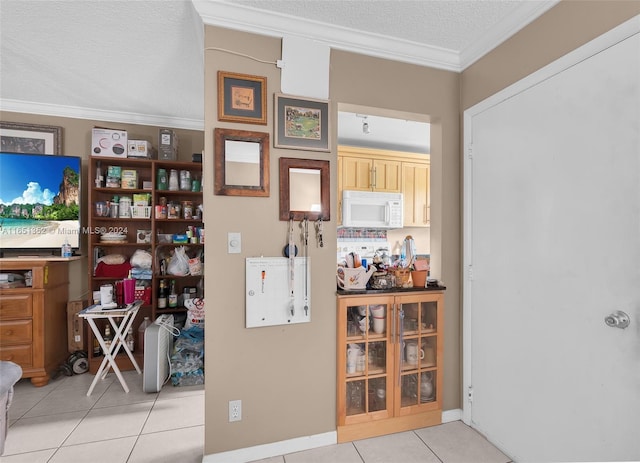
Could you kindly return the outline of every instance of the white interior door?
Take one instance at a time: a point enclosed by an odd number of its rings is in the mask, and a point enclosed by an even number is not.
[[[465,268],[470,272],[464,288],[464,384],[472,394],[472,402],[464,401],[464,419],[516,461],[640,461],[640,16],[466,112],[465,116],[465,143],[472,155],[465,160]],[[630,315],[631,325],[624,330],[605,325],[605,316],[619,309]]]

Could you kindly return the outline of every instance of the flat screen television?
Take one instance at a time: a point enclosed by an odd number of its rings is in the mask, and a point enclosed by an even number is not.
[[[5,255],[9,254],[40,255],[60,255],[62,245],[67,241],[75,254],[80,246],[81,188],[81,158],[74,156],[47,155],[0,152],[0,254]]]

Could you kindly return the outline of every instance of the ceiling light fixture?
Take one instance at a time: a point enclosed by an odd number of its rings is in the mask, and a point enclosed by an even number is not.
[[[370,134],[370,128],[367,118],[369,116],[356,114],[357,117],[362,117],[363,121],[362,126],[362,132],[365,134]]]

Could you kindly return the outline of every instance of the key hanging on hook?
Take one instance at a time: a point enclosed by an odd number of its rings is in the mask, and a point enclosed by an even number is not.
[[[321,248],[324,246],[323,239],[323,221],[321,216],[316,222],[315,224],[316,234],[316,239],[318,243]]]

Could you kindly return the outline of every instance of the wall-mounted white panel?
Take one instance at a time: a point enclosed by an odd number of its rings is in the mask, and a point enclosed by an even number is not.
[[[288,258],[282,257],[246,258],[246,320],[245,324],[247,328],[289,324],[309,322],[311,317],[310,272],[310,258],[296,257],[292,259],[294,268],[293,277],[293,287],[291,284],[290,262]],[[293,290],[293,299],[291,295],[291,286]]]
[[[322,99],[328,99],[329,91],[329,78],[330,48],[327,44],[297,36],[284,36],[282,42],[282,57],[284,64],[281,74],[281,85],[282,93],[299,96]]]

